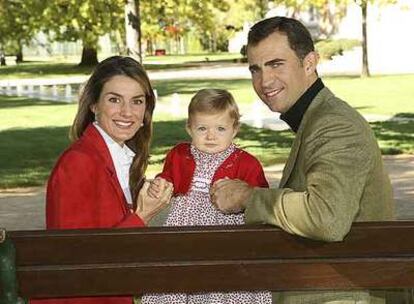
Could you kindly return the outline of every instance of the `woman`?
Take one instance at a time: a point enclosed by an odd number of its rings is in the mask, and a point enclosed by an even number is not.
[[[148,163],[150,142],[152,134],[152,115],[155,104],[155,97],[149,80],[142,66],[132,58],[115,56],[102,61],[96,68],[81,93],[78,111],[70,132],[71,138],[74,142],[59,159],[48,181],[46,203],[46,224],[48,229],[93,228],[128,227],[144,226],[170,199],[170,190],[161,203],[146,196],[148,184],[144,182],[144,173]],[[66,303],[88,304],[93,303],[132,304],[132,297],[96,297],[94,298],[84,298],[33,300],[32,303]]]

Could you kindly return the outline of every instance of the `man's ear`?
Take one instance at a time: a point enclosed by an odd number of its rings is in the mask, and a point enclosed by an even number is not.
[[[316,68],[319,60],[319,54],[315,51],[311,51],[313,52],[308,53],[303,60],[303,67],[304,65],[306,75],[309,76],[316,72]]]

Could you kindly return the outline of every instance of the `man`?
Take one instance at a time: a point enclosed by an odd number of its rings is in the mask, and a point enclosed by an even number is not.
[[[393,216],[393,201],[391,184],[383,166],[381,155],[377,142],[369,125],[357,111],[333,95],[318,76],[316,69],[319,57],[316,52],[309,32],[298,20],[282,17],[273,17],[259,22],[252,27],[248,35],[247,56],[252,77],[253,87],[258,95],[271,111],[281,113],[281,117],[296,134],[278,189],[267,189],[253,188],[239,180],[219,180],[213,186],[211,192],[213,203],[224,212],[238,212],[245,209],[246,223],[267,223],[275,225],[290,233],[313,239],[328,241],[341,241],[349,231],[353,221],[391,220]],[[323,293],[279,293],[279,303],[324,303],[333,300],[350,300],[350,293],[327,292]],[[369,297],[367,292],[352,293],[352,300]]]

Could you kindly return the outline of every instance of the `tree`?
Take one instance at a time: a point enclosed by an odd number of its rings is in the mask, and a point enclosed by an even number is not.
[[[126,49],[127,55],[133,57],[142,62],[141,47],[141,29],[140,14],[139,12],[140,8],[140,4],[139,0],[126,0],[125,7],[125,27],[126,45]]]
[[[370,75],[368,59],[368,55],[367,36],[367,16],[368,2],[364,0],[361,0],[360,3],[362,19],[362,67],[361,76],[365,77],[369,77]]]
[[[53,40],[62,41],[82,41],[83,47],[81,61],[79,65],[84,66],[96,65],[98,62],[97,54],[99,37],[119,28],[121,24],[124,24],[124,10],[125,0],[64,0],[49,0],[43,15],[44,20],[43,29],[48,32]]]
[[[171,48],[178,52],[184,52],[183,43],[183,39],[186,34],[191,32],[197,35],[201,40],[205,42],[206,47],[214,51],[220,32],[225,29],[218,23],[217,12],[226,11],[230,8],[227,1],[219,0],[160,0],[158,1],[141,1],[142,31],[142,36],[147,40],[147,48],[151,54],[155,43],[158,39],[168,39],[171,44]]]
[[[44,4],[42,1],[30,0],[22,1],[24,0],[0,0],[0,54],[16,54],[16,62],[19,63],[23,61],[23,44],[29,44],[34,34],[40,27],[40,17],[44,8]],[[1,64],[5,64],[5,60],[3,60]]]
[[[370,4],[383,5],[391,4],[395,4],[398,0],[354,0],[356,4],[360,5],[362,20],[361,24],[362,30],[362,66],[361,77],[369,77],[370,75],[369,65],[368,58],[368,37],[367,30],[368,24],[367,22],[368,8]]]

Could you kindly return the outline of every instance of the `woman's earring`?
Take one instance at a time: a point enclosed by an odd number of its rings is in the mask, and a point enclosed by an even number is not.
[[[140,127],[143,127],[144,125],[143,121],[140,125]]]
[[[94,121],[97,122],[98,120],[98,115],[95,111],[94,116]]]

